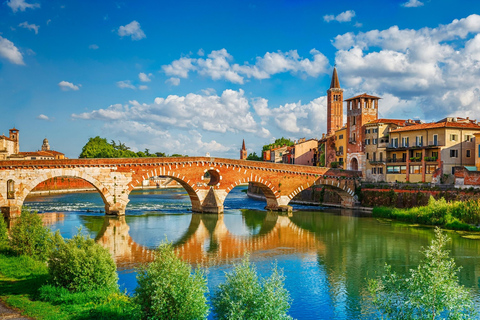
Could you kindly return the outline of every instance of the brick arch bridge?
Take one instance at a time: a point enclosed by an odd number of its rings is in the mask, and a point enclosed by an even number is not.
[[[223,212],[223,202],[230,191],[239,184],[251,182],[261,188],[265,195],[267,203],[266,210],[285,210],[293,197],[313,184],[329,186],[337,191],[342,199],[342,207],[353,207],[355,203],[354,198],[354,190],[362,172],[318,167],[205,157],[183,157],[181,158],[136,158],[90,159],[39,160],[21,161],[0,161],[0,206],[3,213],[12,216],[18,215],[26,197],[35,186],[48,179],[58,177],[74,177],[83,179],[91,183],[101,195],[105,205],[106,214],[124,215],[129,199],[129,193],[144,180],[156,176],[168,176],[179,182],[190,196],[193,212],[218,213]],[[208,171],[210,179],[204,178]],[[8,191],[8,184],[12,190]]]

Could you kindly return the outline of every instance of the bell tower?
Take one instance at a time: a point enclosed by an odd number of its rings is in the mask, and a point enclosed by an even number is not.
[[[334,67],[330,87],[327,91],[327,135],[332,135],[338,129],[342,128],[343,124],[343,89],[341,89],[340,84],[338,78],[336,67]]]
[[[242,147],[240,151],[240,160],[246,160],[247,158],[247,150],[245,146],[245,142],[243,139]]]

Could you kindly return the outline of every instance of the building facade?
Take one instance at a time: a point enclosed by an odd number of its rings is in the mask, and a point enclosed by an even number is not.
[[[9,136],[1,135],[0,138],[0,160],[5,160],[9,158],[12,154],[17,154],[19,151],[19,130],[15,128],[9,130]]]

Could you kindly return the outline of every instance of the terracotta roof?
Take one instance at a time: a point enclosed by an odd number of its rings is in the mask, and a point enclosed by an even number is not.
[[[426,123],[422,124],[413,125],[399,128],[396,129],[391,131],[391,133],[409,131],[421,130],[439,128],[465,128],[477,130],[480,130],[480,125],[475,124],[470,122],[469,123],[465,123],[453,122],[450,121],[448,122]]]
[[[25,152],[20,152],[17,154],[24,156],[38,156],[51,157],[55,157],[55,155],[64,155],[63,153],[52,150],[48,150],[50,151],[43,151]]]
[[[334,67],[332,77],[330,88],[330,89],[337,88],[335,89],[339,89],[341,88],[340,85],[338,78],[336,67]]]
[[[12,141],[16,141],[4,135],[0,135],[0,139],[1,139]]]
[[[380,99],[382,98],[366,94],[365,92],[364,94],[358,95],[348,99],[345,99],[345,101],[354,100],[354,99],[363,98]]]
[[[376,119],[378,120],[371,121],[367,123],[366,124],[366,125],[373,124],[383,123],[394,124],[399,126],[403,126],[406,125],[407,120],[395,119]]]

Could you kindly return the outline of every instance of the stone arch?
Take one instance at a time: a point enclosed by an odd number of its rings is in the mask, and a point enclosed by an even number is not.
[[[22,206],[25,199],[32,190],[39,184],[43,182],[52,178],[60,177],[73,178],[78,178],[86,181],[90,183],[97,190],[101,197],[105,205],[106,211],[110,204],[115,202],[114,197],[110,193],[106,187],[98,180],[82,171],[82,172],[74,170],[68,170],[68,173],[63,171],[62,169],[56,169],[54,170],[50,170],[47,172],[42,172],[38,175],[36,175],[36,178],[23,184],[23,188],[19,189],[16,193],[18,197],[18,205]]]
[[[359,163],[357,158],[356,157],[352,157],[352,159],[350,161],[349,166],[349,170],[358,171],[359,169]]]
[[[288,195],[288,200],[287,204],[298,194],[304,190],[314,185],[321,185],[329,187],[333,190],[340,196],[341,200],[341,205],[344,207],[353,207],[355,201],[354,198],[354,192],[345,182],[344,184],[340,183],[340,180],[332,179],[331,178],[327,179],[320,178],[311,182],[306,182],[301,185]]]
[[[191,201],[192,207],[192,211],[197,212],[202,212],[202,202],[197,192],[194,188],[196,186],[193,184],[189,186],[188,181],[183,180],[187,177],[182,176],[178,173],[174,171],[170,171],[166,174],[157,174],[156,172],[158,168],[154,168],[148,172],[144,177],[144,179],[148,179],[152,177],[163,176],[171,178],[180,184],[185,190],[189,196]],[[127,189],[129,194],[134,188],[136,186],[142,182],[135,183],[132,181]],[[161,169],[157,172],[161,173],[162,171]]]
[[[228,195],[234,188],[242,183],[251,183],[256,186],[260,188],[264,195],[267,203],[266,205],[266,209],[270,209],[277,208],[279,204],[278,203],[278,193],[275,189],[274,185],[270,181],[266,180],[255,174],[250,172],[246,172],[244,177],[239,179],[226,188],[225,199]]]

